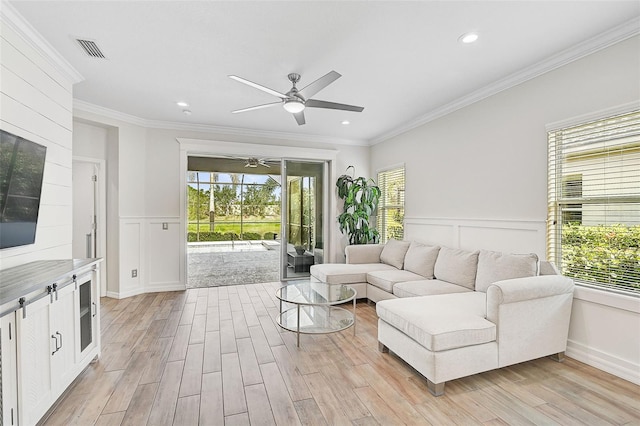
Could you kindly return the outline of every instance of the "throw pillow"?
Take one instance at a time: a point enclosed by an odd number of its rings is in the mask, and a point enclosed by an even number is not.
[[[405,257],[404,264],[404,269],[417,274],[429,279],[434,279],[434,269],[440,246],[431,246],[413,241],[410,245]]]
[[[476,273],[478,260],[478,251],[472,252],[464,250],[445,247],[441,247],[436,262],[434,270],[435,278],[444,281],[455,284],[460,285],[473,290],[475,286]]]
[[[380,258],[381,262],[395,267],[401,270],[403,267],[405,255],[411,243],[407,241],[400,241],[393,239],[389,239],[385,245],[381,253]]]
[[[538,256],[535,254],[509,254],[485,250],[481,250],[479,255],[478,262],[475,291],[486,292],[489,286],[495,282],[508,279],[536,276],[538,269]]]

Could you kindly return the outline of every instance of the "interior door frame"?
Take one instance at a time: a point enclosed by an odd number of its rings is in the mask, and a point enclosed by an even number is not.
[[[336,165],[338,150],[332,149],[311,148],[295,146],[288,146],[266,143],[262,144],[187,138],[176,138],[180,146],[180,222],[183,230],[180,234],[180,269],[181,283],[186,289],[187,279],[187,233],[188,221],[186,216],[187,208],[187,160],[189,156],[209,156],[213,157],[222,155],[231,156],[258,157],[265,157],[277,159],[290,158],[301,160],[326,161],[328,165],[327,183],[334,181],[336,176]],[[324,258],[326,262],[335,261],[334,257],[340,250],[339,245],[340,241],[337,221],[328,220],[332,212],[336,211],[336,197],[330,195],[327,188],[325,193],[326,201],[325,209],[327,221]]]
[[[95,256],[103,259],[99,271],[99,278],[100,283],[99,290],[100,297],[106,297],[107,281],[107,264],[108,260],[106,255],[107,251],[106,244],[107,237],[106,230],[106,161],[103,159],[79,156],[72,156],[72,163],[79,162],[89,163],[95,165],[97,169],[97,174],[96,191],[97,189],[95,210],[96,220],[96,241],[95,245],[96,251]],[[75,196],[74,194],[72,202],[75,202]]]

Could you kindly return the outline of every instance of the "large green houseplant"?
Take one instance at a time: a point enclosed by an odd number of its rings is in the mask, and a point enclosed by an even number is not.
[[[374,224],[369,222],[376,209],[381,193],[380,189],[372,179],[367,179],[363,177],[355,177],[346,173],[337,179],[336,183],[339,198],[344,200],[343,213],[337,217],[340,227],[340,231],[347,234],[349,238],[349,244],[360,244],[377,243],[379,239],[379,234]],[[351,168],[355,175],[355,169],[352,165],[345,169],[347,173]]]

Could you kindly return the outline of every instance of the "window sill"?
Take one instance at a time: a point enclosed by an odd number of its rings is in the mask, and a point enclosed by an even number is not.
[[[574,292],[574,299],[598,304],[624,310],[636,313],[640,313],[640,297],[636,297],[612,292],[576,284]]]

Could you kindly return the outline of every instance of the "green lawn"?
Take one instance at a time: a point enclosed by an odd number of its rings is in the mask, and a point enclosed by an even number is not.
[[[244,233],[256,233],[262,235],[268,232],[280,234],[280,221],[245,221],[243,224],[242,229]],[[213,231],[210,227],[209,223],[201,223],[199,228],[200,232],[234,233],[240,235],[241,228],[239,220],[238,222],[224,221],[220,220],[215,222]],[[199,226],[195,223],[189,223],[188,228],[188,232],[196,232]]]

